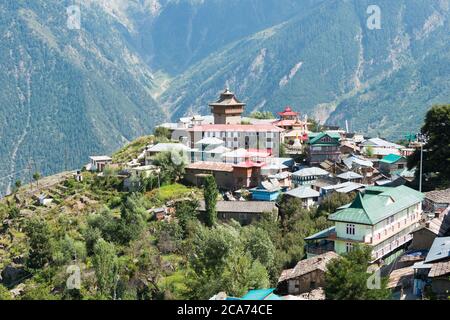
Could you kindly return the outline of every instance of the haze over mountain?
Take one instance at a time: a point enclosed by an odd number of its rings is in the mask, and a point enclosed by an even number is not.
[[[430,104],[450,101],[450,0],[376,0],[323,0],[66,0],[3,0],[0,4],[0,32],[2,39],[0,47],[0,177],[0,190],[6,190],[17,178],[26,179],[31,171],[38,170],[46,174],[81,166],[90,154],[108,153],[137,136],[150,133],[156,123],[195,112],[208,113],[207,105],[226,85],[248,104],[247,111],[259,110],[276,111],[287,105],[332,124],[344,125],[347,119],[352,129],[375,135],[379,133],[393,139],[400,138],[404,131],[417,130]],[[81,6],[81,30],[72,30],[67,27],[66,7],[76,4]],[[377,4],[381,10],[381,30],[367,29],[367,6]]]

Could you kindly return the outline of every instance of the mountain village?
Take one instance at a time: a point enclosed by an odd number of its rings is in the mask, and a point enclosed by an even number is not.
[[[398,299],[421,299],[427,289],[439,298],[447,298],[450,286],[450,189],[422,193],[413,188],[413,182],[420,167],[408,171],[406,158],[423,145],[416,135],[401,145],[376,137],[369,137],[340,128],[315,125],[293,107],[280,108],[277,119],[258,119],[243,116],[246,106],[227,88],[215,102],[210,103],[211,115],[195,115],[179,119],[177,123],[164,123],[157,126],[170,135],[170,142],[147,144],[136,158],[124,163],[118,163],[108,156],[92,156],[85,169],[100,175],[109,167],[119,168],[126,187],[132,190],[141,188],[139,178],[159,173],[159,169],[152,161],[159,153],[170,153],[172,161],[177,165],[183,162],[184,168],[182,184],[202,188],[208,176],[213,176],[221,194],[216,205],[217,218],[225,222],[234,220],[243,225],[249,225],[268,213],[278,216],[280,199],[296,198],[305,209],[320,205],[324,199],[334,194],[351,195],[353,200],[328,215],[328,221],[332,226],[305,238],[305,257],[294,268],[285,270],[280,274],[277,286],[273,288],[248,288],[249,292],[244,297],[229,297],[226,292],[218,292],[212,299],[221,300],[228,299],[259,300],[324,299],[325,273],[329,262],[353,250],[356,245],[370,246],[372,254],[369,269],[378,270],[380,276],[388,277],[388,287]],[[172,200],[161,207],[151,209],[155,219],[169,221],[175,219],[177,214]],[[205,211],[205,201],[201,200],[197,212]],[[79,180],[84,178],[81,170],[74,175]]]

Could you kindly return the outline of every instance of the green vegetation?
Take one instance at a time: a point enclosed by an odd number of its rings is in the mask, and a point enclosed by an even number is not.
[[[217,188],[216,182],[213,176],[209,175],[205,180],[204,190],[205,208],[205,215],[203,218],[207,226],[211,227],[215,225],[217,221],[217,213],[216,209],[217,199],[219,195],[219,192]]]
[[[181,152],[164,152],[156,155],[153,160],[153,164],[161,168],[162,173],[160,176],[161,184],[165,184],[174,183],[180,181],[184,173],[184,169],[188,161],[185,155]]]
[[[450,187],[450,130],[447,129],[450,127],[450,105],[434,105],[428,112],[425,118],[425,122],[422,128],[421,133],[426,136],[427,140],[423,147],[423,186],[424,190],[432,190],[438,188],[445,188]],[[408,168],[419,167],[420,163],[420,148],[414,152],[414,154],[408,158]],[[416,185],[419,178],[420,170],[416,170]]]
[[[385,300],[390,298],[391,293],[386,287],[388,278],[380,278],[378,283],[374,278],[373,283],[371,277],[376,275],[368,272],[368,266],[371,259],[371,251],[370,247],[355,246],[354,250],[351,251],[340,258],[332,260],[327,266],[325,291],[327,299],[338,300]]]
[[[61,178],[59,184],[45,191],[56,199],[54,206],[46,207],[38,206],[25,195],[28,190],[19,190],[16,195],[20,202],[12,202],[13,196],[5,198],[0,204],[0,219],[12,219],[0,232],[0,242],[6,249],[0,252],[0,269],[13,265],[20,270],[20,276],[12,281],[8,288],[0,288],[0,296],[7,299],[10,295],[8,290],[21,285],[21,294],[10,298],[31,300],[86,299],[185,299],[190,298],[205,299],[221,291],[237,296],[244,294],[248,289],[275,286],[282,269],[291,267],[304,257],[304,237],[323,229],[329,225],[326,219],[327,211],[339,206],[349,199],[338,196],[328,199],[321,209],[302,210],[302,203],[295,199],[285,199],[280,202],[280,220],[268,213],[259,221],[244,227],[233,221],[226,223],[219,221],[215,209],[218,193],[214,178],[210,178],[203,191],[175,183],[169,183],[150,191],[125,192],[115,170],[109,170],[102,176],[83,171],[83,182],[77,182],[71,177]],[[163,205],[171,201],[176,211],[172,219],[159,221],[149,214],[149,210]],[[67,267],[76,265],[81,269],[81,288],[69,290],[65,285],[68,278]],[[201,217],[196,210],[202,197],[207,201],[207,214]],[[161,175],[170,175],[164,170],[174,170],[168,166],[161,169]],[[48,178],[42,178],[42,185],[46,185]],[[32,219],[22,219],[31,212]]]
[[[0,171],[3,176],[11,174],[11,161],[15,163],[13,178],[0,180],[0,189],[2,193],[18,179],[28,183],[32,179],[25,170],[32,158],[43,175],[83,167],[90,155],[109,154],[137,136],[151,133],[156,124],[184,116],[191,112],[209,114],[207,102],[215,100],[224,83],[230,82],[230,74],[236,75],[230,87],[247,104],[246,113],[262,109],[267,113],[281,111],[283,105],[292,104],[295,110],[330,124],[344,126],[347,119],[352,130],[397,139],[406,131],[417,131],[429,105],[449,101],[449,42],[444,40],[450,32],[448,19],[422,33],[423,26],[447,14],[445,6],[425,0],[409,1],[380,0],[379,6],[383,8],[383,28],[375,33],[360,25],[367,19],[368,1],[267,0],[258,2],[231,0],[201,1],[160,1],[160,11],[158,15],[149,14],[148,7],[135,3],[117,8],[115,14],[104,14],[112,8],[104,0],[94,6],[83,5],[83,33],[67,29],[66,4],[55,0],[16,1],[3,0],[0,6],[0,29],[13,33],[0,47],[0,90],[1,120]],[[129,158],[126,152],[114,159],[125,160]],[[223,21],[235,27],[223,28]],[[151,43],[140,41],[148,35]],[[19,138],[24,134],[25,139],[18,145]]]
[[[116,297],[116,292],[118,277],[118,259],[116,255],[116,251],[114,245],[107,242],[100,238],[95,245],[94,248],[93,264],[99,288],[99,293],[106,298],[111,298]]]
[[[139,138],[128,144],[124,147],[118,151],[113,154],[112,159],[113,157],[113,162],[118,163],[125,163],[137,158],[137,156],[145,150],[145,147],[155,141],[155,136],[145,136]]]
[[[249,117],[251,118],[258,119],[263,119],[261,120],[268,119],[275,119],[275,118],[272,112],[268,111],[254,111],[256,112],[252,112]]]

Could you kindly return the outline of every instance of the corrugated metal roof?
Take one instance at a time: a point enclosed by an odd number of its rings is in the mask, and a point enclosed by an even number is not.
[[[329,172],[317,167],[311,167],[309,168],[304,168],[297,171],[293,173],[293,176],[301,177],[316,176],[324,176],[329,175]]]
[[[330,220],[334,221],[351,222],[361,224],[373,225],[413,205],[422,201],[424,197],[423,194],[415,190],[405,186],[400,186],[395,188],[379,187],[371,187],[367,188],[364,194],[359,193],[356,198],[348,208],[339,211],[329,216]]]
[[[298,198],[302,199],[309,198],[319,197],[320,195],[321,194],[317,191],[309,187],[305,186],[301,186],[301,187],[291,190],[285,193],[287,195]]]
[[[450,258],[450,237],[436,237],[431,247],[425,260],[425,263],[428,263],[441,260]]]
[[[359,174],[352,171],[348,171],[348,172],[343,173],[337,176],[338,178],[348,180],[359,179],[363,178],[363,176]]]
[[[329,237],[329,235],[335,232],[335,226],[333,226],[329,228],[321,231],[306,238],[303,240],[316,240],[325,239]]]

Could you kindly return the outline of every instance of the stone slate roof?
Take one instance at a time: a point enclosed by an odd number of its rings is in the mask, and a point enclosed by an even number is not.
[[[292,269],[283,270],[278,282],[282,282],[291,279],[299,277],[307,274],[313,271],[317,270],[326,271],[326,267],[329,262],[334,259],[340,256],[334,252],[330,251],[320,255],[315,256],[311,258],[299,261],[296,266]]]
[[[434,277],[438,277],[450,274],[450,261],[444,261],[446,262],[441,262],[435,263],[433,264],[429,273],[428,276],[432,278]]]
[[[260,201],[218,201],[216,205],[216,209],[218,213],[225,212],[250,213],[255,214],[277,211],[278,209],[274,202]],[[205,202],[200,200],[199,211],[205,211]]]
[[[329,216],[329,220],[334,221],[355,223],[360,224],[373,225],[417,203],[423,201],[424,195],[421,193],[415,190],[405,186],[400,186],[395,188],[383,187],[371,187],[367,188],[364,194],[359,193],[356,198],[349,207],[339,211]]]
[[[450,188],[443,190],[438,190],[427,192],[425,194],[425,198],[435,203],[450,204]]]

